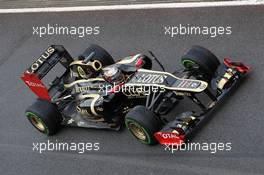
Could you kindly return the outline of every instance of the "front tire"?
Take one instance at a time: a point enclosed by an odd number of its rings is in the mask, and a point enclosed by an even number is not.
[[[200,46],[194,46],[183,56],[182,57],[181,62],[184,67],[188,69],[198,69],[205,77],[205,79],[209,80],[213,77],[216,70],[220,63],[218,59],[212,52],[207,49]]]
[[[59,130],[61,121],[62,121],[62,117],[56,106],[48,101],[39,99],[37,99],[37,101],[29,107],[27,109],[25,113],[26,113],[26,117],[27,117],[29,121],[37,130],[46,135],[53,135]]]
[[[155,132],[158,132],[161,128],[161,122],[158,117],[153,112],[149,110],[144,106],[137,106],[132,109],[132,110],[128,112],[125,118],[125,122],[126,126],[133,136],[141,142],[148,145],[152,145],[156,143],[157,143],[157,141],[154,136]]]

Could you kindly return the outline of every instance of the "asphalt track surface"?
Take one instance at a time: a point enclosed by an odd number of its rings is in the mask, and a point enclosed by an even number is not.
[[[0,125],[0,174],[10,175],[17,174],[61,174],[65,175],[80,174],[207,174],[263,174],[264,170],[263,135],[264,117],[263,106],[264,59],[263,55],[264,45],[263,23],[264,19],[264,6],[253,6],[249,7],[233,7],[145,10],[60,13],[0,14],[0,92],[1,96],[0,104],[1,108],[0,113],[1,120]],[[244,62],[252,67],[252,72],[241,84],[225,101],[212,116],[212,118],[195,137],[191,142],[232,142],[232,151],[222,151],[212,154],[207,151],[179,151],[173,154],[166,152],[162,146],[146,146],[138,142],[125,130],[120,132],[66,127],[53,137],[47,137],[35,131],[24,116],[24,109],[33,102],[34,97],[19,79],[20,75],[31,62],[40,55],[43,50],[52,44],[63,44],[74,57],[84,50],[88,43],[96,43],[103,46],[116,58],[150,49],[155,52],[169,71],[180,67],[179,61],[181,56],[191,45],[198,44],[209,48],[220,58],[227,56]],[[49,36],[41,38],[32,35],[32,26],[46,25],[48,23],[66,25],[98,25],[102,27],[101,34],[93,37],[82,38],[66,36]],[[176,25],[180,23],[209,26],[232,25],[232,32],[231,36],[221,36],[214,38],[199,36],[185,36],[170,38],[164,35],[164,25]],[[80,153],[63,151],[39,153],[32,151],[32,142],[47,142],[48,138],[50,141],[71,142],[100,142],[100,151]],[[177,107],[172,114],[176,113]]]

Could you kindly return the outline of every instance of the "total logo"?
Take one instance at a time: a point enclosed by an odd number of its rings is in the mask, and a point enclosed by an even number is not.
[[[164,139],[178,138],[180,137],[175,133],[160,133],[160,136]]]
[[[38,59],[34,62],[26,72],[27,73],[31,74],[35,72],[44,61],[51,56],[52,52],[53,54],[55,50],[53,47],[49,47]]]
[[[29,81],[24,81],[27,82],[25,83],[29,85],[28,86],[34,87],[38,87],[45,88],[45,86],[39,83],[37,83]]]
[[[184,135],[180,135],[180,137],[177,133],[169,132],[156,132],[154,135],[157,140],[158,140],[160,144],[167,145],[182,145],[184,142],[184,137],[185,137]]]

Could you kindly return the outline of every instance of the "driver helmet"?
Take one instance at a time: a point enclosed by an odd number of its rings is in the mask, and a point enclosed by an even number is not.
[[[112,84],[118,84],[116,85],[123,83],[125,79],[125,77],[122,71],[117,67],[113,65],[114,66],[110,66],[103,68],[102,74],[104,79],[108,82]]]

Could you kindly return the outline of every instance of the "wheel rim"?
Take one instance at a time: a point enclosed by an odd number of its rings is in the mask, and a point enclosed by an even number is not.
[[[147,137],[144,131],[141,127],[134,123],[130,122],[129,124],[128,122],[128,127],[135,137],[139,139],[139,140],[146,141]]]
[[[44,125],[35,117],[31,117],[30,120],[33,125],[39,129],[39,130],[44,131],[45,129]]]
[[[39,117],[34,114],[30,112],[27,112],[26,115],[33,126],[35,127],[40,131],[44,133],[47,133],[48,132],[47,128],[43,122]]]
[[[187,68],[191,68],[195,66],[196,64],[194,61],[186,59],[187,60],[183,60],[182,63],[184,66],[185,67]]]

